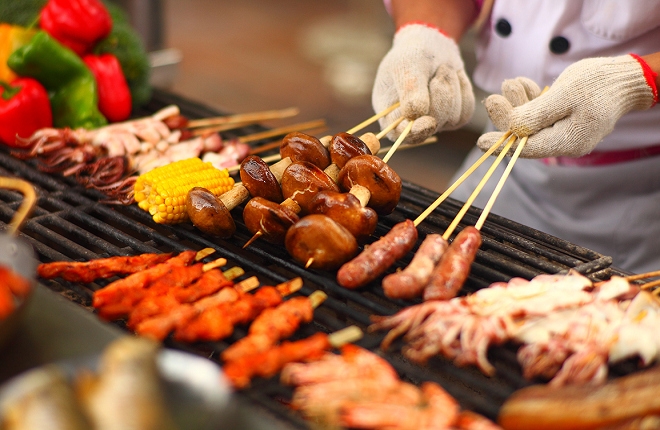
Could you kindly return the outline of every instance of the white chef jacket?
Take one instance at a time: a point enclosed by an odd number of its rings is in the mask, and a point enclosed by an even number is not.
[[[498,198],[492,212],[612,257],[616,267],[635,272],[660,270],[660,155],[636,160],[596,166],[555,164],[553,160],[519,159]],[[473,76],[474,84],[489,92],[500,93],[502,80],[523,76],[531,78],[542,87],[549,86],[568,65],[586,57],[613,56],[635,53],[641,56],[660,51],[660,0],[497,0],[478,40],[477,53],[478,63]],[[594,150],[603,151],[660,146],[660,106],[648,110],[631,112],[618,121],[613,132],[604,138]],[[486,163],[451,195],[457,199],[466,200],[491,164]],[[484,206],[505,167],[504,161],[473,204],[478,207]],[[455,179],[483,153],[475,147],[458,171]]]

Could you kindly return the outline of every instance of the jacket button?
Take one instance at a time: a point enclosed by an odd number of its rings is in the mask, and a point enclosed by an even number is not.
[[[511,34],[512,30],[511,24],[510,24],[506,19],[502,18],[497,21],[495,28],[496,33],[503,37],[507,37]]]
[[[561,54],[565,53],[569,50],[570,46],[570,42],[565,37],[561,36],[555,36],[550,42],[549,47],[551,52],[555,54]]]

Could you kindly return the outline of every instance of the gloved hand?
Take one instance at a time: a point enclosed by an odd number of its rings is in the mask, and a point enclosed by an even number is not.
[[[394,141],[405,128],[409,119],[415,120],[411,131],[406,139],[407,143],[419,143],[438,131],[456,129],[466,124],[474,112],[474,97],[471,84],[465,72],[464,66],[457,44],[434,27],[416,23],[411,23],[400,28],[395,35],[392,47],[380,63],[372,92],[372,104],[375,112],[381,112],[400,100],[400,107],[380,120],[381,130],[403,115],[405,119],[387,136]]]
[[[657,90],[652,79],[645,76],[643,65],[647,67],[643,60],[629,55],[615,57],[605,57],[580,60],[564,70],[546,93],[540,96],[538,86],[528,79],[520,78],[504,81],[502,85],[503,95],[490,95],[485,102],[485,106],[494,125],[501,131],[509,130],[518,137],[529,136],[527,143],[519,156],[527,158],[540,158],[566,156],[577,157],[590,153],[602,139],[612,131],[617,120],[629,111],[648,109],[657,101]],[[503,133],[491,132],[481,136],[476,143],[484,152],[497,142]]]

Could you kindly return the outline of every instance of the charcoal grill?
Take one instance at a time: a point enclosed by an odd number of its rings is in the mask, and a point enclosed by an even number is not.
[[[24,162],[0,151],[0,175],[17,176],[30,181],[38,190],[39,202],[32,216],[23,224],[21,236],[31,244],[42,262],[69,260],[83,261],[96,258],[152,252],[179,252],[186,249],[216,248],[213,258],[224,257],[230,262],[227,267],[240,266],[246,271],[244,277],[256,275],[263,284],[276,284],[300,275],[305,281],[300,294],[307,295],[320,288],[330,296],[316,311],[314,321],[300,330],[295,338],[306,337],[317,331],[332,332],[352,324],[367,329],[370,315],[389,315],[414,302],[386,299],[377,281],[358,291],[344,289],[336,283],[335,273],[307,269],[292,260],[281,248],[259,240],[246,249],[241,248],[251,235],[240,218],[241,208],[234,209],[238,232],[229,240],[217,240],[206,237],[189,224],[167,226],[155,224],[149,215],[135,206],[118,206],[99,204],[104,196],[93,190],[84,189],[72,179],[39,172],[32,162]],[[478,253],[463,291],[471,292],[497,281],[506,281],[515,276],[531,278],[541,273],[555,273],[573,269],[595,279],[605,279],[617,270],[611,267],[611,258],[492,214],[482,228],[483,244]],[[401,355],[399,345],[386,352],[380,352],[379,345],[384,333],[367,333],[358,344],[379,353],[392,363],[403,379],[416,383],[426,380],[438,382],[465,407],[495,419],[504,400],[515,390],[529,384],[521,375],[513,346],[492,347],[488,357],[497,369],[497,376],[489,378],[473,367],[459,368],[443,358],[434,358],[424,366],[410,362]],[[274,379],[254,381],[252,387],[238,394],[263,413],[271,414],[287,428],[307,428],[305,421],[286,406],[292,392]],[[382,236],[395,224],[405,219],[414,219],[435,200],[438,194],[404,180],[400,204],[391,215],[381,218],[374,237]],[[152,100],[137,116],[147,115],[169,104],[177,104],[185,116],[196,118],[217,115],[217,111],[167,92],[156,91]],[[428,233],[443,233],[463,204],[450,198],[443,203],[419,226],[420,240]],[[91,298],[94,290],[103,286],[102,282],[86,285],[54,280],[43,283],[92,313]],[[168,346],[192,352],[215,360],[226,345],[245,335],[245,330],[237,330],[233,337],[224,342],[187,345],[167,339]],[[0,189],[0,222],[8,225],[22,200],[21,194]],[[459,227],[474,225],[481,211],[470,207]],[[235,131],[237,135],[258,131],[253,126]],[[412,252],[395,267],[404,267],[412,256]]]

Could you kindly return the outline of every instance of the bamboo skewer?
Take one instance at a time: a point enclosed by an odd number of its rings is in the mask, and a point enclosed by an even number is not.
[[[237,122],[220,125],[211,126],[195,129],[192,130],[192,136],[203,136],[215,133],[236,129],[250,125],[258,123],[254,121],[248,121],[246,122]]]
[[[243,143],[247,143],[287,134],[294,131],[317,129],[322,129],[327,126],[325,120],[320,119],[276,128],[253,134],[238,137],[238,140]]]
[[[511,136],[511,132],[507,132],[472,165],[442,194],[424,211],[414,220],[414,225],[417,226],[441,204],[458,186],[464,182],[466,178],[470,175],[491,155],[501,146],[503,142]]]
[[[391,157],[405,139],[411,130],[414,122],[410,120],[408,124],[395,142],[390,148],[387,153],[383,158],[383,163],[387,163]]]
[[[254,123],[267,120],[281,119],[295,116],[299,114],[299,109],[296,107],[287,108],[278,110],[270,110],[258,112],[239,114],[192,120],[187,123],[187,128],[196,128],[236,123]]]
[[[480,230],[484,223],[494,203],[511,171],[524,147],[529,137],[525,136],[520,141],[513,155],[487,203],[475,225],[476,229]]]
[[[417,144],[407,144],[399,146],[399,150],[405,150],[413,148],[421,147],[429,144],[437,142],[437,136],[431,136],[421,143]],[[273,155],[262,157],[262,160],[267,163],[278,161],[282,157],[278,154],[273,154]],[[376,154],[382,154],[387,152],[391,150],[392,146],[388,146],[380,149]],[[230,173],[236,171],[240,169],[240,165],[241,164],[229,167],[228,170]]]
[[[395,109],[401,105],[398,101],[388,108],[376,114],[347,131],[347,133],[352,134],[362,129],[371,124],[382,117],[390,113]]]
[[[404,117],[400,117],[387,126],[377,134],[376,135],[377,138],[380,139],[387,135],[387,134],[395,128],[405,119]]]
[[[485,184],[490,178],[497,167],[506,155],[516,139],[516,136],[511,136],[508,142],[492,164],[482,179],[467,200],[457,215],[447,229],[443,235],[444,240],[448,240],[456,227],[458,225],[469,208],[478,195]]]

